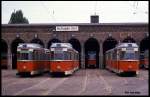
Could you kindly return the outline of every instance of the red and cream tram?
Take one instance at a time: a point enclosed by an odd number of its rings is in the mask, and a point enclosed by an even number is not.
[[[139,72],[139,63],[138,54],[139,56],[138,52],[139,54],[138,49],[138,45],[135,43],[120,43],[120,44],[116,46],[116,47],[112,49],[107,51],[106,54],[106,68],[119,74],[125,72],[132,72],[136,74],[140,73]]]
[[[27,73],[31,75],[43,73],[45,70],[49,70],[47,69],[48,67],[50,57],[48,49],[44,49],[41,45],[33,43],[22,43],[18,45],[17,50],[17,69],[18,73],[16,73],[20,75],[24,74],[28,74]]]
[[[94,51],[88,51],[88,67],[96,67],[96,52]]]
[[[78,52],[74,49],[73,49],[71,44],[69,43],[53,43],[51,46],[50,50],[51,54],[51,58],[50,67],[49,69],[51,74],[58,73],[64,73],[66,75],[74,74],[72,73],[79,68],[79,56]]]

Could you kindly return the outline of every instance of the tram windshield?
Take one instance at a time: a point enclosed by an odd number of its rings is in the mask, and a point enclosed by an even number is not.
[[[63,51],[58,51],[60,52],[56,51],[58,52],[51,52],[51,60],[69,60],[73,59],[73,56],[71,56],[71,52]]]
[[[18,52],[17,55],[17,60],[32,60],[33,58],[32,57],[32,53],[26,52]]]
[[[133,60],[137,60],[138,58],[138,52],[133,52],[135,51],[131,52],[124,52],[126,51],[121,52],[120,56],[121,54],[120,59],[125,60],[131,60],[129,59]]]
[[[51,60],[63,60],[63,52],[51,52]]]

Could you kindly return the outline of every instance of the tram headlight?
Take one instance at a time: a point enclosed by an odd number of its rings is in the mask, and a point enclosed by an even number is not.
[[[60,69],[62,67],[58,66],[57,65],[57,69]]]
[[[133,66],[129,65],[129,69],[133,68],[131,67]]]
[[[23,66],[24,69],[26,69],[26,66]]]

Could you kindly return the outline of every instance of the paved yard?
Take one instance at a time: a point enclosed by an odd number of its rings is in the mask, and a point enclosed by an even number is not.
[[[14,70],[2,70],[2,95],[149,95],[148,88],[148,70],[140,70],[140,72],[139,76],[135,77],[123,77],[116,75],[116,74],[106,70],[94,69],[82,69],[77,71],[76,71],[74,75],[70,76],[62,77],[52,77],[47,73],[38,76],[32,77],[22,77],[16,76],[16,71]]]

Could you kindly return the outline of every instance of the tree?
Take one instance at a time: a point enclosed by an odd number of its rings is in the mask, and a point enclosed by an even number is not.
[[[24,17],[23,18],[23,14],[21,10],[19,10],[15,12],[15,10],[11,15],[11,17],[8,24],[23,24],[21,23],[29,24],[28,20]]]

